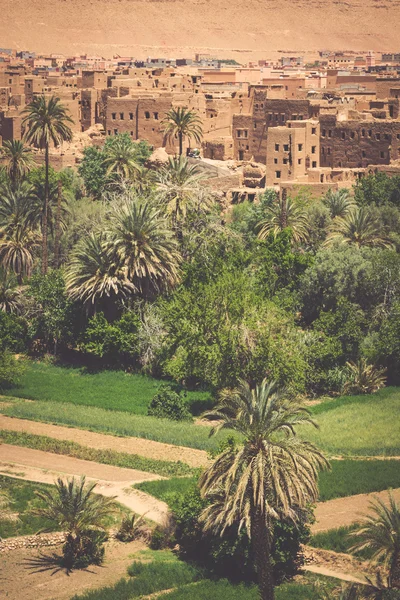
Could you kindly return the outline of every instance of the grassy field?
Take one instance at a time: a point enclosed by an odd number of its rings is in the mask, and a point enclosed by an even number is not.
[[[320,501],[326,501],[336,498],[350,496],[361,493],[375,492],[387,489],[400,487],[400,463],[396,460],[332,460],[331,464],[332,470],[328,472],[321,472],[319,479]],[[155,497],[168,503],[173,495],[177,494],[181,495],[187,492],[196,482],[196,477],[173,478],[166,480],[143,482],[135,486]]]
[[[388,387],[372,395],[348,396],[328,400],[312,408],[313,416],[321,428],[316,430],[310,428],[307,432],[307,438],[314,442],[330,455],[389,456],[395,456],[400,455],[400,438],[398,428],[398,417],[400,413],[400,388]]]
[[[93,461],[101,464],[105,464],[134,469],[157,474],[163,476],[182,476],[192,474],[196,470],[181,462],[165,461],[147,458],[137,455],[108,450],[97,449],[86,447],[72,441],[56,440],[47,436],[35,435],[19,432],[0,430],[0,443],[4,443],[31,448],[62,455],[71,456],[80,459]]]
[[[357,524],[353,524],[350,526],[342,527],[318,533],[312,536],[309,545],[315,547],[341,553],[352,554],[361,559],[366,560],[371,559],[373,553],[370,549],[365,549],[359,552],[352,552],[351,549],[355,543],[356,538],[350,534],[357,530],[358,526]]]
[[[162,442],[205,450],[216,449],[221,441],[230,435],[228,431],[222,432],[213,438],[209,438],[209,428],[186,422],[178,422],[141,415],[135,415],[124,412],[107,410],[100,408],[75,405],[72,410],[70,404],[50,402],[33,402],[13,401],[11,406],[1,408],[2,413],[11,416],[33,420],[58,424],[122,436],[133,436]],[[7,397],[3,397],[3,401],[7,401]]]
[[[34,516],[30,512],[31,509],[44,505],[35,495],[35,490],[42,490],[49,489],[51,486],[22,481],[17,479],[6,477],[0,475],[0,491],[5,492],[10,500],[9,507],[9,511],[19,517],[16,519],[0,519],[0,538],[6,538],[21,535],[35,534],[38,530],[49,527],[54,531],[55,527],[43,518]]]
[[[128,569],[129,579],[121,579],[116,585],[86,592],[81,595],[74,596],[71,600],[132,600],[165,590],[165,594],[156,595],[158,597],[176,600],[258,600],[258,589],[253,585],[234,585],[226,580],[212,581],[205,579],[201,572],[194,567],[180,561],[170,551],[162,551],[152,552],[146,551],[141,553],[141,559],[151,558],[151,562],[143,562],[135,561]],[[315,578],[308,575],[304,584],[288,583],[282,585],[276,589],[276,600],[320,600],[320,596],[313,584]],[[331,590],[338,584],[334,581],[325,581],[326,589]]]
[[[148,406],[161,384],[166,382],[139,374],[131,374],[120,371],[103,371],[92,373],[82,368],[62,367],[43,362],[24,360],[25,370],[18,385],[10,389],[10,395],[21,398],[45,401],[53,401],[77,405],[92,406],[112,410],[124,411],[140,415],[146,415]],[[190,405],[206,402],[210,395],[206,392],[187,392],[187,400]]]

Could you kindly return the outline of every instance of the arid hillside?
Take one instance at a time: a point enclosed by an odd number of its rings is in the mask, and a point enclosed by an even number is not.
[[[240,61],[262,56],[275,50],[311,52],[316,49],[381,50],[399,50],[400,0],[133,0],[0,0],[0,46],[46,52],[133,55],[144,58],[148,55],[188,56],[196,51],[209,52],[218,56],[233,57]]]

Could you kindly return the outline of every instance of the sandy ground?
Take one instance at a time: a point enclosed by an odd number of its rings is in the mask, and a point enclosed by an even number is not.
[[[67,600],[77,593],[82,593],[86,590],[113,584],[126,574],[126,569],[132,562],[132,554],[146,547],[142,542],[136,542],[125,544],[112,540],[106,544],[105,560],[102,566],[92,566],[85,570],[78,570],[68,574],[64,570],[60,570],[51,559],[54,553],[59,554],[60,548],[43,549],[41,554],[51,558],[47,561],[43,560],[38,565],[37,560],[39,553],[37,549],[23,549],[14,551],[1,556],[0,571],[0,598],[6,600]]]
[[[318,532],[349,525],[360,520],[368,511],[370,502],[376,497],[388,503],[388,491],[383,491],[370,494],[362,494],[344,498],[340,498],[317,504],[315,512],[316,521],[312,528],[312,533]],[[396,500],[400,502],[400,489],[395,489],[393,493]]]
[[[159,476],[130,469],[125,469],[53,454],[37,450],[2,444],[0,448],[0,474],[37,482],[52,484],[58,476],[86,475],[88,480],[97,482],[96,491],[104,496],[115,497],[117,501],[136,513],[141,514],[158,523],[164,523],[168,509],[166,504],[138,490],[134,490],[131,486],[142,481],[149,480],[162,479]]]
[[[273,0],[234,0],[106,0],[0,0],[0,35],[2,47],[54,53],[102,55],[107,57],[132,55],[138,58],[150,56],[192,57],[196,51],[227,58],[235,58],[242,63],[251,59],[277,56],[277,51],[303,53],[321,49],[362,50],[389,50],[394,52],[398,46],[398,25],[400,21],[400,0],[371,0],[339,2],[335,0],[281,0],[278,4]]]
[[[135,437],[120,437],[61,426],[14,418],[0,415],[0,429],[47,436],[55,439],[72,441],[91,448],[113,450],[130,454],[137,454],[144,457],[170,461],[183,461],[193,467],[200,467],[207,464],[207,453],[204,451],[162,443]]]

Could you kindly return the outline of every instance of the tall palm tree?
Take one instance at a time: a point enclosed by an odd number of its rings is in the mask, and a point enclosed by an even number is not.
[[[23,142],[19,140],[13,140],[11,141],[7,140],[3,142],[3,146],[0,150],[0,157],[10,178],[13,188],[36,164],[31,150],[29,147],[25,146]]]
[[[258,223],[257,227],[259,239],[264,240],[271,234],[275,237],[286,228],[291,228],[294,243],[306,242],[309,238],[309,224],[305,208],[297,201],[291,198],[287,198],[286,193],[281,192],[283,196],[266,208],[266,214],[264,219]]]
[[[179,281],[179,265],[181,260],[176,241],[163,216],[161,210],[154,206],[149,200],[136,198],[128,194],[119,205],[115,206],[110,215],[110,237],[112,246],[127,269],[127,276],[139,293],[144,296],[172,288]]]
[[[15,276],[10,275],[4,268],[0,268],[0,311],[8,313],[19,314],[22,306],[21,289],[16,284]]]
[[[96,309],[99,305],[106,310],[118,300],[122,300],[134,294],[136,287],[126,278],[126,269],[107,236],[103,233],[92,233],[81,239],[73,251],[66,272],[66,287],[72,299],[80,301],[88,307]]]
[[[17,276],[18,281],[21,285],[24,275],[29,277],[32,271],[34,258],[34,250],[40,246],[41,237],[37,231],[32,230],[24,221],[12,229],[0,231],[0,261],[3,267],[7,271],[12,270]]]
[[[104,163],[107,168],[106,176],[113,174],[128,180],[134,178],[138,166],[136,162],[136,150],[134,145],[128,137],[124,135],[118,135],[115,139],[113,144],[108,148]]]
[[[69,125],[73,123],[72,119],[68,114],[68,110],[61,104],[60,99],[54,96],[48,99],[43,95],[33,99],[23,112],[24,116],[23,125],[28,127],[25,137],[27,142],[45,151],[45,187],[43,207],[42,230],[42,273],[46,275],[48,267],[48,226],[47,222],[48,218],[49,196],[49,148],[52,143],[56,148],[65,141],[71,141],[73,136],[72,131]]]
[[[114,498],[108,498],[94,493],[97,483],[87,483],[83,475],[80,479],[72,478],[64,482],[61,478],[57,479],[54,489],[34,492],[43,502],[45,506],[32,510],[33,514],[43,517],[59,526],[62,531],[66,532],[68,549],[72,554],[72,560],[79,558],[85,551],[85,540],[90,532],[105,530],[104,521],[115,509]]]
[[[352,549],[358,551],[368,549],[373,551],[373,555],[371,558],[376,560],[381,559],[384,565],[388,570],[388,579],[389,587],[400,588],[400,505],[396,502],[392,492],[390,492],[388,505],[378,498],[370,503],[371,514],[367,515],[361,524],[359,530],[352,535],[356,536],[357,541]]]
[[[329,210],[331,218],[341,217],[345,217],[349,212],[356,204],[354,198],[350,194],[348,189],[343,188],[334,191],[330,188],[322,200],[324,204]]]
[[[338,241],[344,244],[351,245],[353,244],[359,247],[367,246],[371,247],[392,248],[393,244],[382,232],[382,228],[370,212],[367,207],[353,206],[344,217],[336,217],[330,226],[328,235],[324,245],[329,246]]]
[[[0,231],[4,232],[13,230],[18,226],[24,223],[34,228],[38,225],[38,221],[34,222],[31,220],[29,222],[27,216],[34,201],[35,195],[33,186],[26,181],[22,181],[13,187],[11,183],[0,188]]]
[[[186,136],[189,140],[193,138],[197,143],[201,143],[202,133],[202,120],[196,112],[185,107],[179,107],[177,108],[171,108],[165,116],[162,122],[162,128],[167,139],[178,138],[179,144],[179,155],[183,155],[183,140]]]
[[[305,408],[286,398],[283,390],[279,390],[275,384],[264,381],[253,390],[247,382],[241,381],[236,389],[222,392],[219,403],[215,409],[205,414],[206,418],[217,419],[217,424],[211,431],[211,435],[224,428],[236,431],[243,437],[243,444],[237,451],[229,448],[217,457],[213,464],[206,469],[200,480],[202,496],[210,498],[211,504],[203,513],[205,528],[223,533],[226,528],[236,523],[239,527],[245,526],[253,546],[261,600],[273,600],[274,594],[271,559],[272,520],[285,516],[295,519],[298,511],[318,498],[317,478],[319,469],[329,467],[322,453],[312,444],[296,437],[296,426],[306,424],[315,425]]]
[[[197,199],[201,197],[210,201],[210,197],[199,193],[200,182],[204,179],[204,175],[199,169],[197,165],[190,165],[185,157],[180,156],[178,157],[169,157],[168,164],[158,171],[156,175],[158,197],[162,206],[165,211],[171,218],[173,228],[177,231],[178,237],[180,237],[181,225],[185,221],[188,211],[198,206]]]

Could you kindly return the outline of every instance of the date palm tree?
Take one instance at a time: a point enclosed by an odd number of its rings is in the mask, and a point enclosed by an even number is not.
[[[33,186],[26,181],[23,181],[14,186],[10,183],[0,188],[0,232],[11,231],[23,223],[27,224],[27,216],[31,206],[35,198],[35,192]],[[34,222],[30,220],[29,225],[33,228],[37,227],[38,221]]]
[[[4,268],[0,268],[0,311],[8,313],[18,314],[21,312],[22,304],[21,288],[17,287],[15,277],[9,273]]]
[[[281,197],[275,202],[266,208],[265,218],[259,222],[256,228],[258,231],[258,238],[263,241],[271,234],[275,237],[286,228],[291,228],[292,232],[292,238],[295,243],[306,242],[309,238],[309,224],[305,208],[297,200],[287,197],[284,190]]]
[[[307,410],[296,402],[288,400],[283,390],[265,380],[252,390],[247,382],[241,381],[235,390],[222,391],[219,403],[215,409],[205,414],[205,418],[216,419],[217,424],[211,431],[211,435],[224,428],[236,431],[243,437],[243,443],[237,451],[229,448],[220,454],[201,476],[200,487],[203,496],[211,499],[211,504],[204,510],[202,517],[206,529],[222,533],[226,528],[236,524],[246,528],[254,550],[260,596],[264,600],[274,600],[274,589],[271,560],[272,520],[284,517],[296,519],[296,513],[318,497],[317,479],[319,470],[329,466],[325,458],[315,445],[297,438],[296,427],[305,424],[316,425],[311,419]]]
[[[123,135],[118,135],[113,141],[114,143],[108,148],[104,163],[107,168],[106,175],[109,176],[113,174],[124,179],[134,179],[138,166],[136,162],[136,151],[135,146],[127,136]]]
[[[149,200],[137,198],[127,193],[123,199],[113,210],[110,215],[110,226],[109,233],[112,246],[126,269],[127,277],[140,295],[146,296],[170,289],[179,281],[179,266],[181,259],[176,241],[160,209],[154,206]]]
[[[17,140],[7,140],[3,142],[3,146],[0,150],[0,157],[10,178],[12,186],[15,187],[31,169],[35,167],[35,161],[31,149],[27,146],[24,145],[23,141]]]
[[[344,385],[343,392],[346,394],[369,394],[374,393],[386,385],[386,368],[380,368],[373,364],[369,364],[365,358],[361,358],[356,362],[347,362],[346,365],[348,373],[348,379]]]
[[[49,198],[49,150],[51,143],[56,147],[66,141],[71,141],[73,136],[72,131],[69,125],[73,123],[73,119],[69,116],[68,111],[61,103],[59,98],[53,96],[48,99],[44,95],[34,98],[24,111],[23,125],[28,128],[25,137],[28,143],[32,144],[38,148],[45,151],[45,187],[42,214],[42,273],[46,275],[48,267],[48,220]]]
[[[177,108],[171,108],[167,113],[162,122],[162,128],[166,138],[171,139],[178,138],[179,144],[179,155],[183,155],[183,139],[188,138],[189,140],[193,138],[197,143],[201,143],[202,133],[202,121],[196,111],[183,107],[179,107]]]
[[[37,231],[33,230],[24,221],[13,228],[3,230],[0,234],[0,261],[3,267],[7,271],[13,271],[17,276],[18,281],[21,285],[24,275],[29,277],[32,271],[34,259],[34,250],[40,246],[41,237]]]
[[[66,544],[64,548],[64,555],[66,559],[70,560],[73,566],[74,561],[85,553],[85,543],[90,533],[105,530],[104,520],[115,510],[115,503],[114,498],[108,498],[94,493],[97,483],[87,483],[83,475],[80,479],[74,477],[65,481],[60,478],[56,480],[54,489],[34,492],[43,502],[45,506],[31,510],[33,514],[40,516],[57,525],[62,531],[66,532]],[[67,550],[69,555],[65,556]]]
[[[334,191],[330,188],[323,199],[323,203],[329,210],[331,218],[341,217],[345,217],[349,212],[352,209],[356,206],[354,199],[350,195],[349,190],[345,189],[341,189]]]
[[[373,551],[372,559],[376,560],[381,559],[388,572],[388,588],[400,588],[400,506],[395,500],[393,493],[389,491],[389,503],[387,504],[377,497],[370,504],[370,514],[365,517],[358,530],[354,534],[356,541],[351,551],[360,551],[364,549],[368,549]]]
[[[119,300],[123,300],[134,294],[136,288],[128,279],[126,275],[126,269],[105,233],[92,232],[82,238],[73,251],[66,272],[66,288],[72,299],[82,302],[90,310],[102,307],[105,311]]]
[[[169,157],[168,164],[157,172],[156,176],[157,186],[157,195],[165,213],[171,217],[172,225],[179,238],[182,224],[186,218],[188,211],[197,206],[196,199],[200,196],[204,198],[206,196],[198,194],[200,183],[204,178],[204,174],[200,171],[197,165],[190,165],[185,157],[180,156],[178,157]]]
[[[324,245],[327,247],[337,242],[349,245],[355,245],[359,247],[363,247],[367,246],[371,247],[392,248],[393,244],[382,232],[382,228],[370,212],[367,207],[353,206],[344,217],[336,217],[330,226],[328,235]]]

